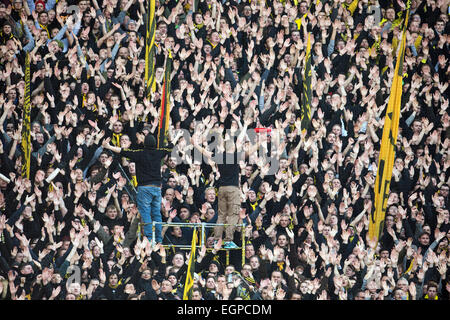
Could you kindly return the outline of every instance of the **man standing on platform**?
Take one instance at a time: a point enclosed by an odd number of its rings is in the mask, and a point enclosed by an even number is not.
[[[225,151],[222,156],[221,160],[224,160],[218,164],[218,168],[220,176],[218,182],[218,224],[230,224],[225,228],[224,249],[230,249],[239,247],[233,242],[233,238],[235,227],[239,221],[239,215],[241,199],[239,186],[240,168],[237,156],[238,155],[235,143],[229,140],[225,145]],[[214,230],[214,235],[215,241],[223,237],[224,226],[217,226]]]
[[[206,156],[209,162],[216,160],[218,169],[220,176],[217,184],[218,188],[218,217],[217,224],[227,224],[227,226],[216,226],[214,230],[214,237],[216,241],[222,238],[225,229],[224,246],[225,249],[233,249],[238,247],[233,241],[234,232],[239,221],[239,216],[241,200],[241,193],[239,183],[240,180],[239,151],[243,149],[243,142],[249,122],[250,121],[246,120],[242,130],[234,143],[234,137],[227,137],[224,142],[221,137],[219,143],[223,147],[218,149],[224,150],[216,154],[215,159],[212,156],[212,152],[200,146],[195,139],[190,139],[193,144],[202,154]],[[252,147],[249,153],[256,151],[259,145],[255,143]]]
[[[149,133],[145,138],[143,149],[133,150],[116,147],[109,144],[110,138],[104,140],[102,144],[103,148],[110,150],[134,161],[136,165],[137,189],[137,205],[144,224],[144,234],[151,242],[152,238],[152,222],[162,222],[161,211],[161,164],[162,160],[169,152],[167,149],[156,149],[156,139]],[[162,225],[158,223],[155,227],[155,243],[162,243]]]

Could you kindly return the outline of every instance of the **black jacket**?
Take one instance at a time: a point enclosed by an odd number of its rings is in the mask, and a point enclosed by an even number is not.
[[[141,149],[137,150],[121,150],[120,155],[128,158],[135,162],[136,166],[136,175],[138,186],[152,185],[161,186],[161,161],[168,152],[166,150],[158,149]]]

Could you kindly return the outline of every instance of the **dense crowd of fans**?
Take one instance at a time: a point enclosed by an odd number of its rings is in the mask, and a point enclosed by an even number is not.
[[[449,44],[448,4],[441,0],[412,0],[403,73],[403,92],[399,134],[384,229],[378,243],[367,237],[383,126],[407,4],[399,0],[240,1],[198,0],[194,13],[192,0],[156,0],[155,65],[156,89],[149,100],[145,98],[144,74],[145,70],[146,0],[37,0],[1,0],[0,5],[0,164],[0,295],[2,299],[45,299],[49,300],[92,299],[182,299],[189,252],[173,246],[153,245],[141,232],[134,190],[136,184],[135,163],[101,147],[107,138],[121,148],[139,148],[147,134],[157,134],[165,61],[169,49],[173,56],[171,83],[169,141],[176,151],[164,160],[161,210],[164,222],[217,222],[217,168],[213,162],[194,160],[192,143],[207,145],[207,133],[271,127],[258,134],[258,142],[245,141],[245,159],[240,162],[241,211],[238,221],[246,227],[234,230],[235,243],[241,244],[241,232],[245,233],[245,260],[243,265],[240,250],[231,250],[227,261],[221,241],[215,241],[208,227],[204,245],[197,250],[193,299],[334,300],[446,300],[449,296],[449,183],[450,173],[448,96]],[[25,82],[25,57],[28,52],[31,60],[31,132],[32,150],[30,179],[22,177],[21,133]],[[312,72],[311,127],[306,132],[301,129],[302,84],[307,34],[311,32]],[[192,228],[165,226],[163,244],[191,246]],[[272,175],[264,159],[268,153],[277,159],[279,168]],[[375,8],[381,8],[381,18],[378,22]],[[56,170],[61,170],[53,179],[48,178]],[[188,131],[192,139],[179,134]],[[253,152],[255,145],[265,152]],[[73,277],[79,269],[80,281]]]

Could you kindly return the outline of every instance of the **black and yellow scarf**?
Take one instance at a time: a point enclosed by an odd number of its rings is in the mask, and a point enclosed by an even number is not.
[[[122,279],[120,279],[116,285],[111,285],[109,282],[108,286],[113,289],[117,289],[121,284],[122,283]]]
[[[111,140],[113,145],[117,147],[120,147],[120,137],[124,134],[120,133],[114,133],[112,134],[112,138]]]
[[[137,180],[136,175],[132,175],[131,180],[131,184],[135,187],[139,186],[138,185],[138,184]]]
[[[86,94],[82,94],[82,108],[87,108],[87,101]],[[91,111],[96,112],[97,110],[97,105],[94,103],[92,107]]]
[[[108,33],[112,28],[113,24],[111,19],[105,19],[105,26]]]
[[[284,270],[284,266],[285,262],[283,261],[279,262],[277,262],[277,266],[279,271],[283,271]]]
[[[344,3],[343,6],[345,8],[350,11],[350,12],[352,16],[354,12],[358,5],[359,0],[353,0],[353,2],[349,4]]]
[[[45,26],[39,23],[39,25],[41,28],[41,29],[46,31],[47,33],[48,39],[52,39],[51,38],[50,34],[48,30],[48,26]]]
[[[257,209],[256,208],[258,205],[259,204],[258,201],[256,201],[252,204],[249,200],[249,205],[252,207],[253,211]]]
[[[239,292],[236,294],[244,300],[250,300],[250,293],[248,289],[242,286],[239,286],[237,291]]]
[[[244,277],[244,278],[247,282],[253,284],[251,285],[256,285],[256,280],[255,282],[254,278],[250,277]]]
[[[199,30],[204,27],[204,24],[202,23],[200,24],[194,24],[194,27],[198,30]]]
[[[2,44],[5,45],[7,41],[14,38],[13,34],[12,33],[8,36],[4,35],[3,32],[0,32],[0,36],[2,41]]]
[[[215,45],[208,39],[207,40],[209,44],[210,44],[213,49],[215,49],[217,46],[218,44],[219,46],[220,42],[219,43]]]

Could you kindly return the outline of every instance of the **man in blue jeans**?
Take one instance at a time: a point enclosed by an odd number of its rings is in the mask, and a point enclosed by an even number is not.
[[[151,242],[152,238],[152,221],[161,222],[162,220],[160,209],[161,209],[161,161],[165,155],[171,151],[164,149],[156,149],[156,140],[150,133],[145,137],[144,148],[136,150],[124,149],[110,145],[110,138],[105,139],[102,144],[103,148],[110,150],[123,156],[128,158],[136,164],[136,176],[138,185],[137,190],[137,201],[138,209],[144,224],[144,234]],[[155,243],[162,243],[162,234],[161,236],[162,227],[161,223],[155,226]]]

